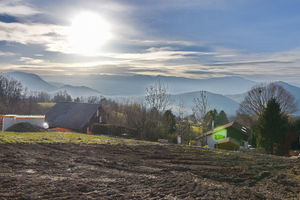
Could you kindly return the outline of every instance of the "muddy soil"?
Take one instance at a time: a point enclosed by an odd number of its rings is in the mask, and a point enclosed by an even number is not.
[[[300,161],[293,159],[250,153],[206,150],[196,147],[186,147],[173,145],[155,146],[96,145],[78,144],[0,144],[0,199],[300,199]]]

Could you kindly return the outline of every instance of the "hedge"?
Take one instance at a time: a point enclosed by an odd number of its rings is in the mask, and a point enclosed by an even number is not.
[[[106,135],[122,137],[131,138],[137,138],[137,130],[135,129],[125,127],[111,124],[102,124],[96,123],[92,125],[92,133],[96,135]]]

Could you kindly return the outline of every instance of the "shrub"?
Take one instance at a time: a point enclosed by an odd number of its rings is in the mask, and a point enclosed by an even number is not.
[[[106,135],[122,137],[131,138],[137,138],[138,135],[136,129],[129,128],[121,126],[109,124],[102,124],[96,123],[92,125],[92,130],[93,134],[98,135]]]

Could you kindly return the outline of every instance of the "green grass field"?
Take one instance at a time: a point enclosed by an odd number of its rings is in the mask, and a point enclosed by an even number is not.
[[[53,107],[56,103],[52,102],[39,102],[38,104],[43,107],[49,108]]]
[[[93,144],[91,143],[98,144],[115,144],[138,145],[147,145],[158,144],[158,143],[139,140],[128,139],[109,137],[105,136],[89,135],[80,133],[62,132],[0,132],[0,143],[78,143]]]
[[[192,128],[192,130],[193,132],[201,134],[202,132],[202,127],[195,126],[191,126]]]

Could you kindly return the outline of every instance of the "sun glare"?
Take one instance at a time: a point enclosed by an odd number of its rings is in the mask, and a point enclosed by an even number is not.
[[[69,29],[69,34],[70,47],[74,51],[78,53],[85,54],[94,54],[112,37],[110,30],[110,24],[102,18],[102,17],[95,13],[89,12],[84,12],[76,16],[72,19],[70,28]]]

